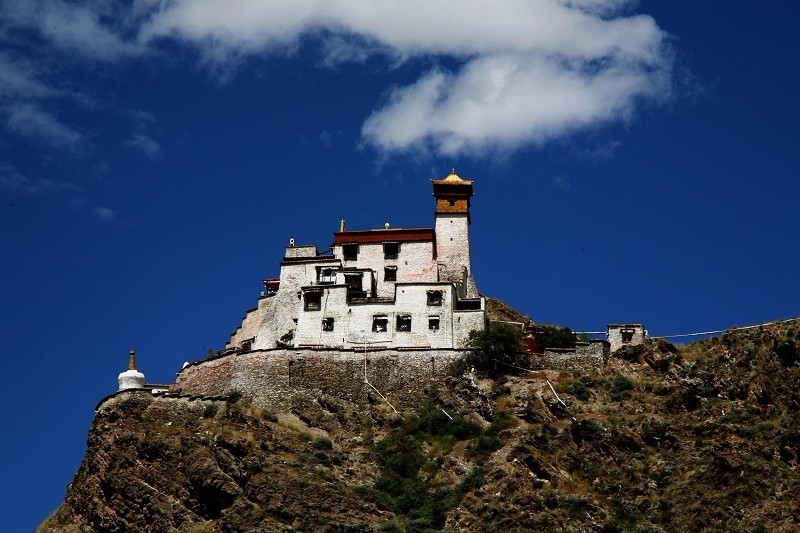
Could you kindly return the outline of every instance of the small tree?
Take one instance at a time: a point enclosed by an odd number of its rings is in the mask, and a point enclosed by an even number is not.
[[[479,370],[494,374],[498,374],[510,371],[514,368],[507,365],[522,366],[527,362],[527,356],[524,351],[522,328],[509,324],[500,322],[493,322],[485,330],[472,330],[469,334],[467,344],[476,350],[467,355],[466,360],[467,364]]]
[[[576,336],[569,327],[561,328],[557,326],[547,325],[537,325],[535,336],[542,348],[574,348],[577,340]]]

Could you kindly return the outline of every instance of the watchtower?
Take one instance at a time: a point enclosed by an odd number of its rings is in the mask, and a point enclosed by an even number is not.
[[[469,226],[471,222],[470,209],[470,200],[473,195],[473,181],[463,179],[453,170],[446,178],[438,180],[431,180],[433,185],[433,194],[436,199],[435,224],[437,262],[439,266],[439,277],[441,281],[452,281],[458,285],[460,297],[475,298],[478,294],[471,272]]]

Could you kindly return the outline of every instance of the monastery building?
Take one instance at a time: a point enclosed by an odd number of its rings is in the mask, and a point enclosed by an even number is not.
[[[431,180],[436,203],[435,228],[390,228],[388,224],[382,229],[348,230],[343,219],[329,250],[319,254],[316,245],[297,245],[291,240],[280,266],[280,277],[264,280],[265,290],[256,309],[249,311],[242,324],[232,336],[226,348],[264,350],[281,347],[304,348],[333,348],[456,349],[465,347],[468,332],[486,327],[485,298],[479,294],[471,271],[469,230],[470,220],[470,200],[473,195],[473,182],[461,178],[453,171],[445,179]]]

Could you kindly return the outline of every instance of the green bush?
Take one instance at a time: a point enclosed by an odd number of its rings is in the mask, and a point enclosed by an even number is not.
[[[626,376],[620,376],[615,377],[611,385],[611,398],[615,401],[621,401],[629,398],[634,387],[634,382]]]
[[[261,416],[266,420],[267,420],[271,422],[276,422],[278,421],[278,417],[271,410],[267,408],[263,408],[261,411]]]
[[[241,390],[234,388],[224,391],[223,395],[227,397],[228,401],[235,402],[242,398],[243,394]]]
[[[218,411],[218,407],[217,403],[211,403],[207,405],[206,406],[204,410],[203,417],[204,418],[212,418],[216,415]]]
[[[323,436],[316,438],[312,443],[312,447],[319,450],[331,450],[333,446],[332,447],[332,442],[330,438]]]
[[[480,432],[480,428],[477,424],[459,416],[454,416],[446,414],[439,405],[435,393],[426,397],[416,415],[411,421],[414,432],[422,432],[432,436],[440,436],[451,435],[457,439],[462,440],[476,435]]]
[[[486,330],[473,330],[469,333],[467,344],[476,350],[466,355],[466,363],[480,371],[495,375],[514,371],[514,367],[524,366],[527,361],[527,354],[524,353],[523,336],[521,329],[513,325],[500,322],[492,322]]]
[[[571,384],[570,388],[572,395],[582,401],[587,401],[591,396],[591,391],[583,381],[577,380]]]
[[[536,330],[535,337],[542,348],[574,348],[577,340],[576,336],[569,327],[562,328],[557,326],[549,325],[537,325]]]

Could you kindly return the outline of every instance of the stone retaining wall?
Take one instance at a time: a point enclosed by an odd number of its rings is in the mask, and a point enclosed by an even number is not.
[[[235,390],[240,392],[256,405],[278,410],[287,409],[296,401],[313,400],[320,396],[330,396],[353,402],[382,401],[364,381],[364,352],[356,350],[316,349],[272,349],[230,354],[191,364],[181,371],[171,391],[186,395],[220,396]],[[435,349],[421,350],[382,349],[366,351],[366,374],[371,384],[397,406],[416,402],[424,392],[426,386],[433,382],[441,383],[448,374],[448,364],[464,354],[466,350]],[[574,349],[546,349],[544,355],[530,355],[530,368],[563,370],[599,368],[605,364],[609,351],[609,343],[605,341],[579,342]]]
[[[305,349],[300,356],[293,349],[275,349],[232,354],[192,364],[183,369],[172,389],[181,393],[214,396],[237,390],[258,406],[266,406],[278,410],[288,408],[293,401],[304,398],[312,400],[321,395],[327,395],[355,402],[367,401],[375,393],[364,381],[364,352],[349,350]],[[416,401],[423,393],[426,385],[432,382],[441,382],[447,374],[448,364],[463,354],[464,350],[427,350],[421,351],[382,350],[366,352],[368,380],[392,402],[403,404]]]
[[[602,367],[608,359],[610,344],[606,341],[591,341],[587,342],[578,342],[574,348],[546,348],[543,355],[531,355],[530,360],[531,368],[538,370],[550,369],[557,370],[565,370],[580,369],[587,370]]]

